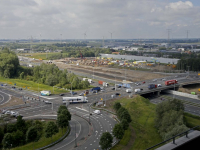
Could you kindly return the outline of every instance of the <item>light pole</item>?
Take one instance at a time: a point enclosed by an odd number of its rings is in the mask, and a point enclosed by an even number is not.
[[[116,74],[115,76],[115,92],[116,90]]]
[[[52,103],[52,115],[53,113],[53,101]]]
[[[93,80],[94,78],[94,65],[93,67]]]
[[[77,147],[76,138],[76,121],[75,124],[75,147]]]
[[[175,99],[175,85],[176,81],[174,81],[174,90],[173,99]]]

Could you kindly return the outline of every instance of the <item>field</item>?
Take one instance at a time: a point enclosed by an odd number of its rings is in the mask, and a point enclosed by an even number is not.
[[[132,121],[129,128],[125,133],[125,134],[123,138],[112,150],[143,150],[156,144],[162,141],[162,140],[155,127],[154,128],[155,109],[156,105],[152,104],[146,99],[140,96],[137,96],[133,98],[123,98],[119,100],[113,101],[108,104],[107,102],[107,105],[113,106],[114,102],[120,102],[122,106],[123,106],[128,109],[128,110],[131,115]]]
[[[33,91],[38,92],[42,91],[43,90],[51,91],[52,94],[66,93],[67,91],[65,89],[59,88],[54,87],[42,84],[34,83],[36,82],[31,81],[16,79],[8,79],[1,77],[0,78],[0,82],[3,83],[7,83],[9,86],[9,84],[14,86],[15,83],[17,87],[19,87]]]

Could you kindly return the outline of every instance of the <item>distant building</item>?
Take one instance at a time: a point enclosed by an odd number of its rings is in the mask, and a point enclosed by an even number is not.
[[[19,48],[21,49],[17,49],[17,51],[30,51],[32,49],[26,48]]]

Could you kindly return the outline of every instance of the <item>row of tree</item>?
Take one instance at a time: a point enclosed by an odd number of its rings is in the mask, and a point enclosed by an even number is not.
[[[200,71],[200,58],[198,57],[195,58],[195,57],[191,58],[186,58],[188,59],[184,58],[179,60],[177,64],[177,69],[180,70],[188,70],[189,68],[189,71]]]
[[[23,120],[21,116],[19,116],[17,117],[17,121],[18,122],[14,123],[5,124],[2,130],[2,126],[0,129],[0,139],[3,147],[6,148],[21,146],[28,143],[38,141],[43,135],[47,138],[51,138],[52,140],[52,136],[59,132],[59,128],[63,129],[62,130],[68,126],[69,126],[69,122],[71,119],[71,115],[66,106],[60,106],[58,110],[57,117],[57,122],[50,121],[46,124],[43,122],[37,120],[35,121],[32,120],[28,121]]]
[[[112,131],[114,137],[115,137],[119,140],[123,138],[125,130],[127,130],[129,126],[129,124],[132,120],[130,115],[127,109],[121,106],[122,105],[118,102],[117,101],[114,105],[114,108],[117,113],[118,118],[120,119],[120,123],[116,124],[115,125],[113,129],[113,133]],[[106,133],[103,133],[100,139],[99,145],[100,143],[101,147],[103,150],[112,147],[113,138],[111,134],[108,132],[104,132]]]
[[[168,139],[169,138],[187,130],[189,129],[185,126],[183,118],[184,109],[184,105],[183,104],[180,100],[174,99],[175,100],[170,100],[159,103],[156,107],[156,111],[155,126],[157,127],[158,131],[163,139],[164,140]]]

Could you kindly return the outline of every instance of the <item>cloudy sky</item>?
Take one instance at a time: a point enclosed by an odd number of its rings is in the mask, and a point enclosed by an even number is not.
[[[0,0],[0,39],[8,39],[12,38],[19,39],[26,39],[31,37],[41,39],[84,39],[84,33],[86,33],[88,39],[102,39],[103,37],[106,39],[111,38],[111,34],[108,32],[112,32],[112,39],[119,39],[144,38],[167,38],[168,34],[167,29],[170,29],[170,38],[187,38],[187,29],[189,34],[189,38],[200,38],[200,0],[181,1],[175,0]]]

